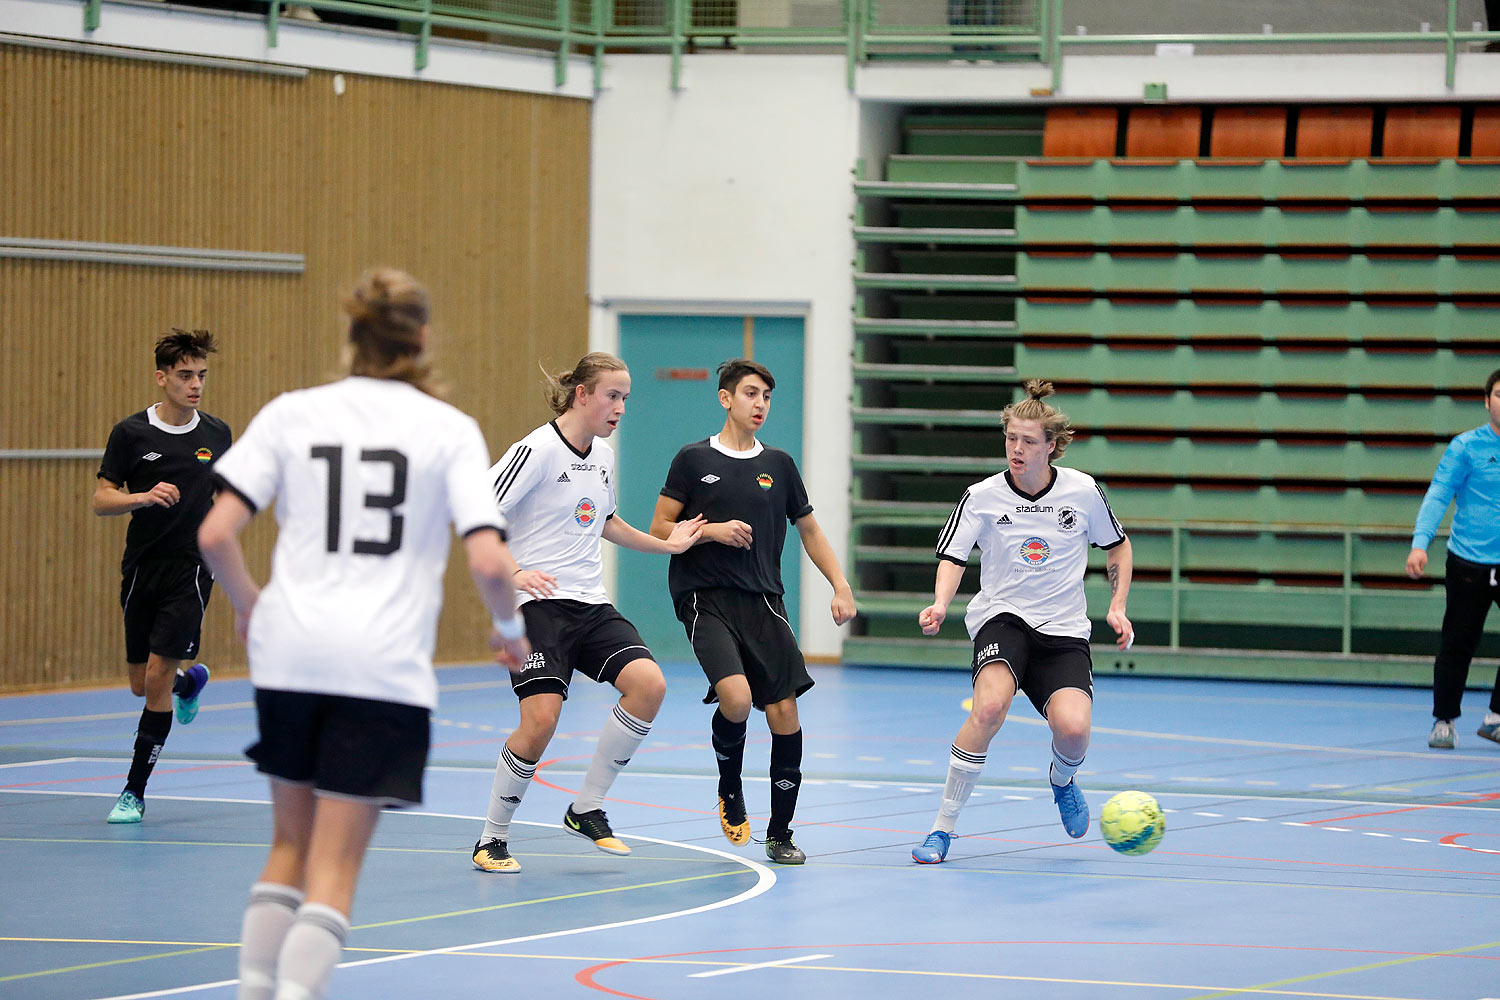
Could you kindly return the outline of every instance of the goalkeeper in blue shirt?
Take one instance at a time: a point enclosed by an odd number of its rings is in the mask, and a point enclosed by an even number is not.
[[[1419,580],[1428,562],[1426,551],[1451,501],[1455,504],[1446,563],[1446,607],[1434,669],[1434,722],[1428,746],[1447,750],[1455,747],[1454,721],[1460,716],[1460,700],[1490,606],[1500,601],[1500,369],[1486,379],[1485,396],[1488,423],[1455,437],[1446,449],[1420,507],[1405,568],[1408,576]],[[1477,732],[1483,738],[1500,743],[1500,679],[1498,675],[1487,713]]]

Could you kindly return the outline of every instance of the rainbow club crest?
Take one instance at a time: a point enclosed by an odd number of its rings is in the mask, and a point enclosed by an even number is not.
[[[768,473],[761,473],[756,478],[756,482],[762,490],[769,490],[774,484],[774,479]]]
[[[211,462],[214,456],[212,451],[206,447],[201,447],[196,450],[195,457],[201,463],[206,463]]]

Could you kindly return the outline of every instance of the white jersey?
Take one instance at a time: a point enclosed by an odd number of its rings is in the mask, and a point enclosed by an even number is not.
[[[1017,490],[1007,470],[968,488],[938,538],[937,557],[964,565],[976,544],[981,552],[981,588],[968,605],[964,623],[972,639],[987,621],[1008,611],[1044,634],[1088,639],[1092,630],[1086,609],[1084,585],[1089,545],[1110,549],[1124,541],[1125,535],[1093,477],[1070,468],[1054,467],[1053,483],[1034,497]]]
[[[262,592],[250,622],[248,644],[252,683],[259,688],[329,693],[436,708],[437,692],[432,660],[449,548],[449,522],[463,535],[486,527],[504,528],[482,484],[489,454],[479,428],[473,419],[405,382],[352,376],[328,385],[287,393],[268,403],[214,468],[222,483],[257,511],[276,501],[278,532],[269,583]]]
[[[602,533],[606,521],[615,514],[617,503],[614,485],[614,454],[605,441],[596,438],[586,452],[576,452],[553,421],[539,427],[511,446],[489,474],[497,509],[509,526],[508,546],[521,569],[544,571],[556,578],[554,598],[593,604],[609,603],[603,582]],[[517,590],[518,606],[532,600],[530,595]]]

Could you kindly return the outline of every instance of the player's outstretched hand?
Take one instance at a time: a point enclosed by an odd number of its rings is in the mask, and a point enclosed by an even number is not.
[[[835,591],[831,606],[832,617],[835,625],[842,625],[855,618],[856,608],[852,590],[846,586]]]
[[[1427,565],[1428,557],[1425,549],[1413,548],[1406,559],[1405,570],[1410,579],[1420,579]]]
[[[170,482],[158,482],[151,490],[139,495],[146,501],[147,505],[157,505],[170,508],[180,501],[180,494],[178,488]]]
[[[698,542],[707,523],[704,516],[700,515],[690,520],[677,522],[666,540],[668,550],[676,555],[686,551]]]
[[[1133,625],[1123,611],[1111,610],[1106,614],[1106,621],[1117,633],[1117,647],[1123,651],[1130,648],[1133,643],[1135,637]]]
[[[742,521],[735,520],[710,524],[703,531],[710,539],[732,547],[747,549],[751,547],[753,531],[750,525]]]
[[[489,639],[491,649],[496,652],[496,662],[506,666],[512,674],[519,674],[531,652],[530,643],[524,635],[514,639],[506,639],[492,628]]]
[[[918,620],[923,635],[932,636],[937,634],[946,618],[946,608],[934,604],[924,609],[919,613]]]
[[[539,570],[522,570],[517,572],[513,578],[512,583],[516,589],[538,599],[550,597],[555,593],[556,578],[552,575]]]

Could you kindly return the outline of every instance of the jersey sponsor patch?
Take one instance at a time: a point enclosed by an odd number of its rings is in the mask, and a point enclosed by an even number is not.
[[[199,447],[195,453],[195,458],[201,463],[207,463],[213,460],[213,452],[208,447]]]
[[[709,474],[702,477],[700,481],[706,484],[713,484],[720,481],[720,477],[713,474]]]
[[[1038,566],[1046,562],[1051,555],[1051,547],[1045,539],[1033,535],[1023,541],[1019,549],[1019,556],[1022,563],[1027,565]]]
[[[582,527],[588,528],[598,518],[598,509],[590,498],[585,497],[578,502],[573,513],[573,519]]]
[[[756,482],[762,490],[770,490],[774,484],[774,480],[768,473],[761,473],[756,478]]]

